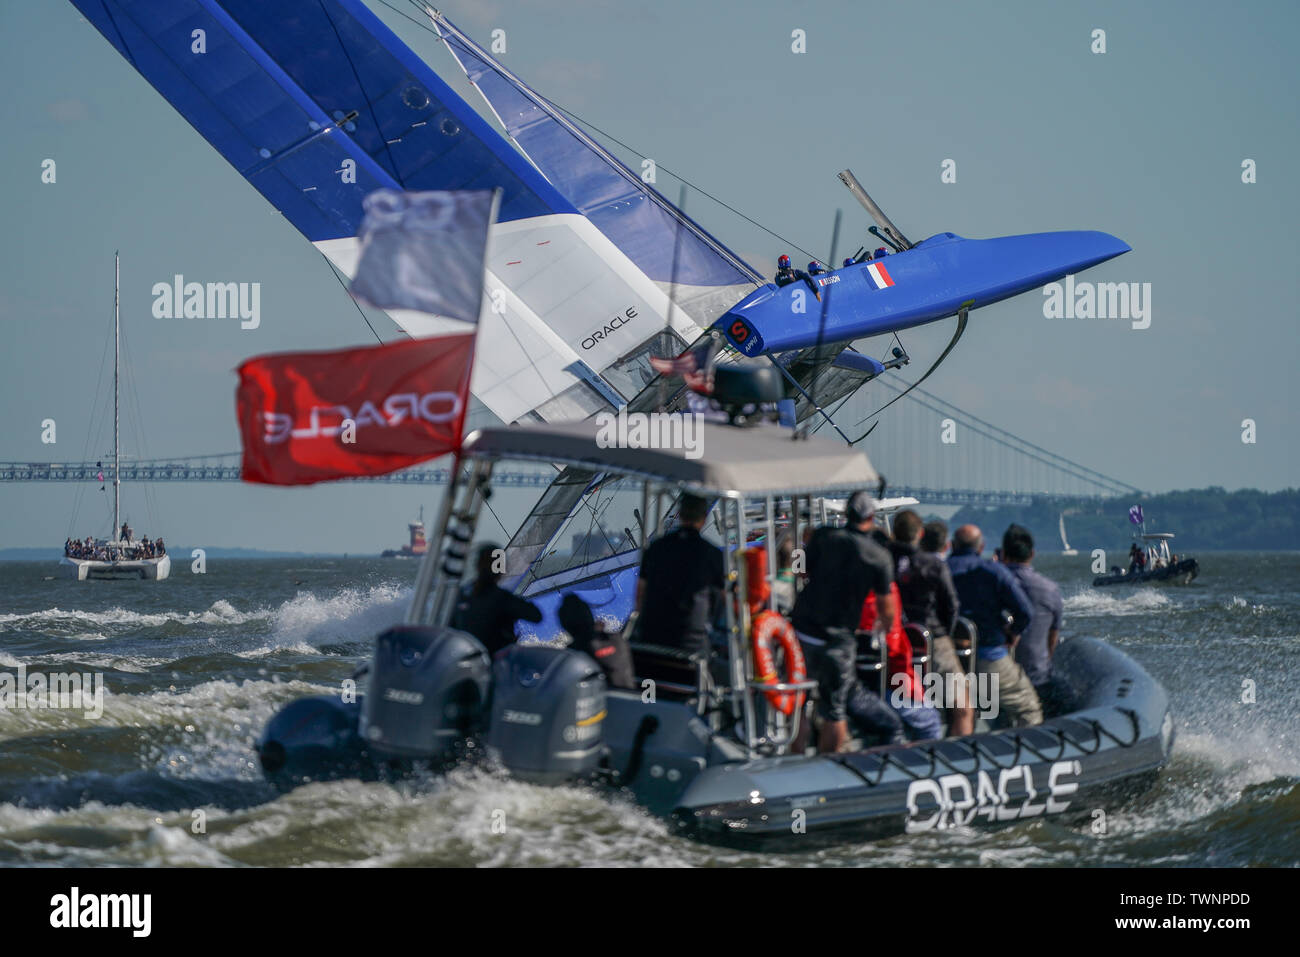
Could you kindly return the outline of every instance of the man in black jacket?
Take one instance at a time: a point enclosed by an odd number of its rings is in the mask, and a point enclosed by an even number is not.
[[[948,547],[947,525],[939,519],[923,525],[919,515],[911,509],[898,513],[894,521],[894,555],[903,613],[907,621],[921,625],[930,632],[933,671],[953,678],[945,681],[945,691],[950,687],[954,693],[952,699],[943,702],[950,712],[949,736],[959,736],[973,733],[974,713],[967,696],[966,674],[957,657],[951,634],[960,604],[950,571],[943,556]]]
[[[502,576],[500,565],[501,549],[493,544],[485,544],[478,549],[476,564],[477,576],[473,584],[463,588],[452,619],[452,626],[469,633],[480,640],[491,657],[516,640],[515,625],[520,620],[536,623],[542,621],[542,614],[536,605],[500,587],[498,583]]]
[[[689,653],[708,655],[710,631],[720,609],[725,582],[723,553],[719,547],[703,539],[701,532],[711,507],[708,500],[683,492],[678,505],[678,527],[651,543],[642,560],[636,596],[641,641],[676,648]]]
[[[816,529],[806,549],[807,582],[796,600],[791,620],[818,685],[818,713],[823,722],[818,744],[819,751],[830,754],[839,751],[849,738],[848,706],[858,681],[856,674],[857,630],[867,594],[875,593],[879,612],[877,620],[884,634],[892,627],[898,611],[890,587],[893,581],[893,564],[889,553],[874,541],[871,534],[875,505],[869,493],[859,491],[850,498],[845,509],[847,524],[845,528],[823,527]]]

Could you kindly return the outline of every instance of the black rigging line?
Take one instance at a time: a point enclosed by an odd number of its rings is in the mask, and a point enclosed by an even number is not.
[[[486,496],[482,496],[482,500],[483,504],[488,510],[501,529],[504,535],[509,538],[510,534],[495,512]]]
[[[96,431],[96,423],[108,347],[112,339],[112,335],[106,335],[95,390],[92,396],[92,410],[90,424],[83,447],[82,461],[87,461],[89,446]],[[72,537],[72,532],[75,526],[84,495],[85,486],[79,482],[75,495],[72,512],[69,518],[69,533],[67,537]]]
[[[810,260],[818,259],[815,255],[748,216],[742,212],[671,169],[656,161],[656,168],[665,172],[757,228],[799,252]],[[552,101],[552,105],[582,125],[588,127],[604,137],[644,160],[648,156],[575,113]]]
[[[378,341],[383,345],[384,341],[374,328],[364,311],[351,295],[347,285],[342,278],[333,263],[322,252],[321,255],[329,266],[336,279],[347,294],[349,299],[352,303]]]
[[[809,400],[814,409],[821,410],[817,400],[818,389],[821,379],[821,373],[824,363],[816,361],[822,349],[827,318],[833,286],[833,284],[824,286],[816,344],[814,352],[813,376],[809,392]],[[831,262],[833,263],[836,255],[842,216],[842,210],[836,209],[831,242]],[[804,437],[808,435],[808,428],[804,428]],[[831,418],[823,412],[828,420]],[[848,441],[847,436],[841,435]],[[839,428],[835,426],[838,433]]]
[[[405,189],[405,184],[402,180],[395,160],[372,103],[352,59],[332,18],[325,9],[323,0],[318,0],[321,11],[329,23],[339,45],[340,49],[348,63],[359,90],[368,108],[371,119],[384,146],[384,151],[388,158],[394,179]],[[344,121],[339,121],[340,133],[347,133],[342,128]]]
[[[968,321],[968,305],[964,304],[958,314],[958,322],[952,338],[944,350],[923,375],[898,395],[869,415],[862,418],[857,424],[864,422],[868,419],[878,415],[894,403],[905,396],[923,382],[942,364],[963,335]],[[855,441],[860,441],[870,434],[870,429]]]

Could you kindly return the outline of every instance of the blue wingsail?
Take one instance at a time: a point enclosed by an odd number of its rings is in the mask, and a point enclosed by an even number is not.
[[[499,219],[490,238],[482,335],[494,346],[479,353],[472,386],[476,396],[501,419],[581,417],[626,402],[653,376],[648,358],[675,354],[702,332],[702,325],[681,309],[672,309],[666,291],[357,0],[71,0],[108,40],[221,154],[339,268],[350,276],[355,270],[362,197],[379,187],[413,190],[502,189]],[[454,321],[414,312],[392,311],[389,316],[412,336],[430,335],[453,329]]]
[[[647,183],[562,114],[560,110],[511,73],[441,14],[434,14],[434,22],[452,54],[513,139],[544,175],[654,280],[693,286],[757,285],[765,281],[749,265],[663,197]]]
[[[513,141],[561,193],[606,236],[703,328],[708,326],[733,303],[750,292],[765,280],[748,264],[669,201],[549,102],[492,57],[444,16],[433,12],[432,21],[447,47]]]
[[[361,223],[361,199],[378,187],[397,188],[396,180],[338,128],[337,122],[278,66],[220,6],[200,0],[175,0],[169,3],[74,1],[75,5],[106,38],[236,169],[312,241],[354,234]],[[334,172],[346,167],[352,172],[347,181]]]

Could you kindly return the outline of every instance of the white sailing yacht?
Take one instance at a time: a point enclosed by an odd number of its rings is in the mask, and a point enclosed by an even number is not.
[[[1067,539],[1064,518],[1065,512],[1060,512],[1059,521],[1060,536],[1062,543],[1062,550],[1061,554],[1064,556],[1078,556],[1078,551],[1070,545]]]
[[[114,500],[111,539],[101,540],[69,541],[65,546],[65,553],[59,564],[62,577],[84,581],[88,579],[135,579],[162,580],[168,578],[171,562],[161,544],[147,539],[136,540],[130,527],[120,520],[120,440],[119,417],[120,393],[120,322],[119,293],[120,273],[118,256],[115,252],[114,341],[114,418],[113,473]]]

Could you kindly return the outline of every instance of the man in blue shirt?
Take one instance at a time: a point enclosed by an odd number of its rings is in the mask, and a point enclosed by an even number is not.
[[[977,631],[976,672],[990,674],[997,690],[997,722],[1004,726],[1021,727],[1039,724],[1043,719],[1040,699],[1028,677],[1012,653],[1018,639],[1031,622],[1033,608],[1021,585],[1006,566],[980,557],[984,543],[979,527],[967,524],[953,534],[953,550],[948,563],[960,602],[961,613],[975,624]],[[1011,635],[1004,633],[1003,620],[1008,611],[1012,617]],[[991,702],[981,701],[976,704],[987,710]]]
[[[1051,657],[1058,642],[1063,613],[1063,600],[1058,586],[1033,568],[1030,563],[1035,553],[1031,532],[1022,526],[1013,523],[1004,534],[1002,544],[1003,558],[1007,568],[1016,578],[1032,605],[1031,621],[1016,647],[1016,660],[1023,668],[1042,699],[1050,678]]]

